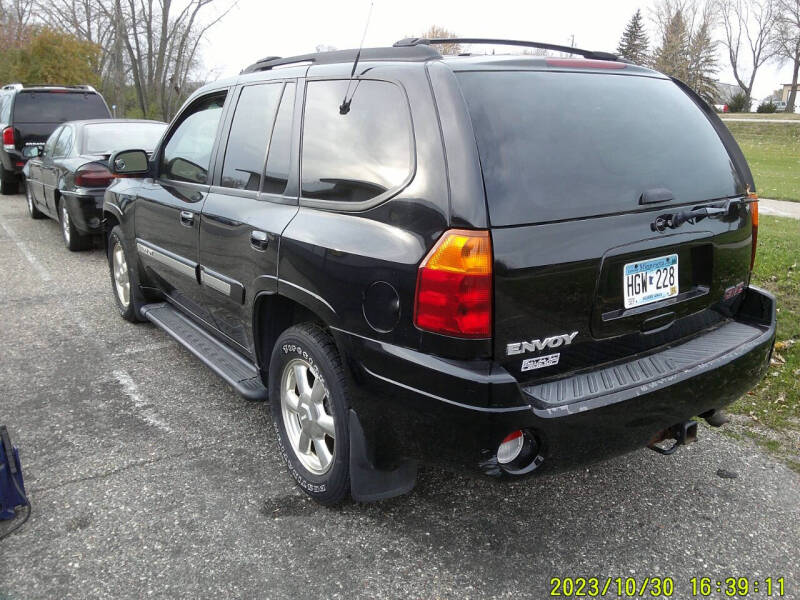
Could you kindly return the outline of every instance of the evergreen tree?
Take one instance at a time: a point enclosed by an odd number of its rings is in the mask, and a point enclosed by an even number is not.
[[[636,64],[645,65],[649,63],[649,40],[645,30],[643,19],[641,12],[638,8],[627,25],[617,48],[617,54],[622,57]]]
[[[718,94],[714,76],[718,70],[717,61],[716,44],[711,36],[712,25],[707,15],[691,36],[689,47],[689,64],[687,84],[699,94],[706,101],[713,104]]]
[[[656,70],[685,82],[689,81],[690,65],[690,51],[691,35],[682,10],[678,8],[667,20],[663,29],[661,43],[655,51],[653,65]]]

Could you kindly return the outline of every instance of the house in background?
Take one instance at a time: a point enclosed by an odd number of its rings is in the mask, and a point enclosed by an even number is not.
[[[717,81],[715,84],[717,91],[717,93],[714,104],[729,104],[733,96],[734,96],[742,91],[740,87],[736,84],[729,84]]]
[[[781,101],[787,102],[792,88],[792,84],[783,84],[782,89]],[[800,84],[798,84],[795,89],[797,90],[796,101],[796,107],[800,100]]]

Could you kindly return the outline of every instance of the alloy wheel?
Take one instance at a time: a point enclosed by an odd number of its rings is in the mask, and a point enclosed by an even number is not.
[[[66,204],[62,203],[61,208],[62,219],[61,217],[63,235],[66,242],[68,245],[70,242],[71,235],[70,232],[70,221],[69,214],[67,209]]]
[[[281,410],[288,441],[295,455],[307,470],[316,475],[323,475],[329,471],[332,465],[335,447],[335,424],[330,405],[327,389],[322,379],[316,375],[310,364],[302,359],[293,359],[287,363],[283,370],[281,381]]]
[[[117,296],[123,308],[127,309],[130,302],[130,279],[127,262],[125,256],[124,251],[119,241],[117,241],[114,246],[112,252],[112,266],[115,288]]]

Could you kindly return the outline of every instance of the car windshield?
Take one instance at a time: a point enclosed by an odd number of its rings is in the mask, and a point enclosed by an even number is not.
[[[167,125],[162,123],[120,122],[104,123],[88,124],[84,127],[83,154],[109,154],[117,150],[140,149],[150,152],[154,149]]]
[[[14,121],[21,123],[61,123],[65,121],[104,118],[111,117],[101,96],[95,93],[54,91],[28,92],[22,91],[18,94],[14,102]]]
[[[602,215],[639,209],[642,196],[647,192],[667,189],[676,203],[687,203],[733,196],[744,191],[729,156],[713,125],[688,95],[667,78],[568,72],[501,71],[457,73],[475,130],[492,224],[502,226]]]

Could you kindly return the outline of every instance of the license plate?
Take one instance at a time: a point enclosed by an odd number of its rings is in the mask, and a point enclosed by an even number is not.
[[[624,305],[626,309],[644,305],[670,298],[678,295],[679,286],[678,281],[678,254],[625,264],[623,274],[623,285]]]

